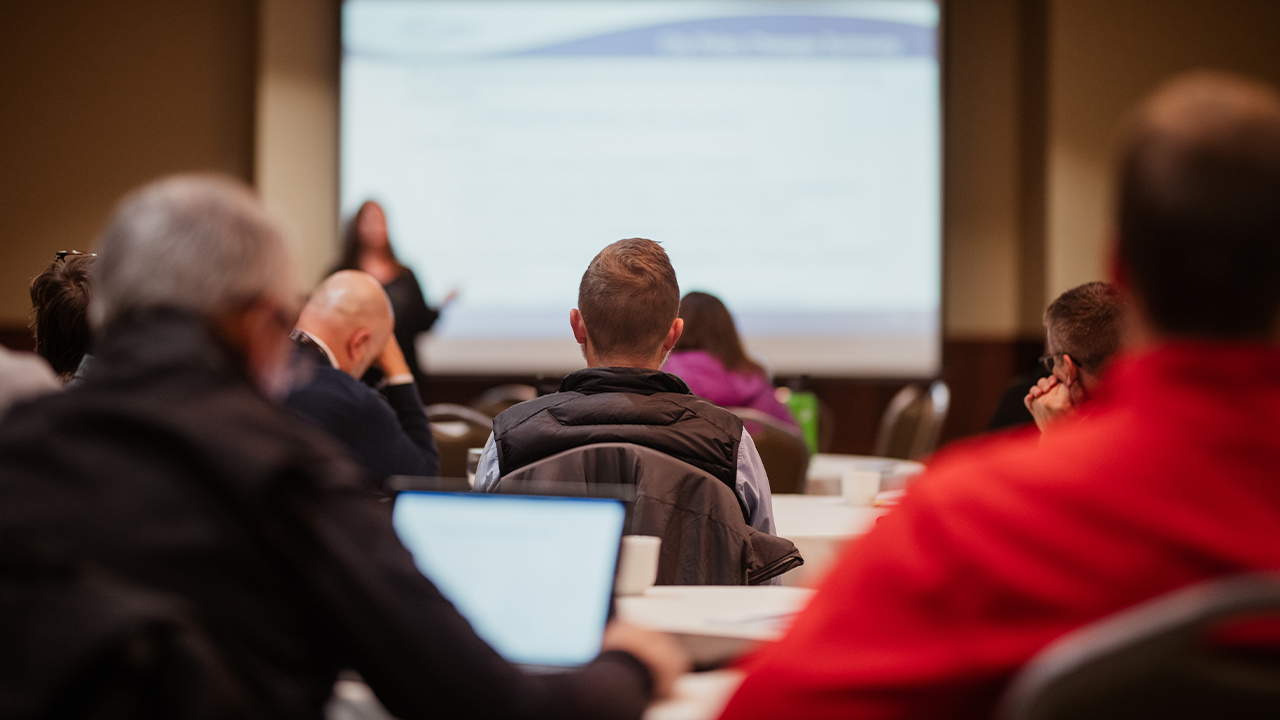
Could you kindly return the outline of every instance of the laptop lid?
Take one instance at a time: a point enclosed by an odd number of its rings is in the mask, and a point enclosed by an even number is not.
[[[420,569],[458,609],[481,637],[510,662],[532,666],[577,667],[597,656],[608,617],[619,548],[625,519],[625,504],[618,499],[421,491],[408,491],[398,494],[393,512],[394,529]]]

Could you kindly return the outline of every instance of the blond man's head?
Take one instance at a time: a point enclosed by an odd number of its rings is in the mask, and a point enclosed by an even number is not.
[[[666,253],[658,243],[648,239],[632,238],[618,241],[606,247],[593,259],[582,278],[579,290],[578,307],[573,316],[575,334],[588,352],[588,360],[608,364],[650,365],[656,359],[657,366],[679,336],[682,325],[677,319],[680,294],[675,272]]]

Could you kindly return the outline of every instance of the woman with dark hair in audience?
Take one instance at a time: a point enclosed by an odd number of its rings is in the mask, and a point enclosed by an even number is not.
[[[53,263],[31,282],[30,295],[33,308],[32,330],[35,336],[36,352],[45,359],[64,383],[80,382],[91,360],[88,354],[91,338],[88,322],[88,310],[92,294],[90,272],[95,256],[74,251],[59,251]]]
[[[693,393],[723,407],[747,407],[757,409],[794,426],[796,423],[789,409],[776,400],[773,388],[763,367],[747,356],[732,317],[724,304],[715,296],[695,290],[682,297],[678,316],[684,320],[684,329],[663,369],[682,378]]]
[[[342,259],[335,270],[361,270],[373,276],[383,285],[394,309],[395,319],[394,335],[400,347],[420,389],[425,387],[425,378],[418,361],[415,340],[419,334],[429,331],[439,317],[440,309],[429,306],[413,271],[399,262],[390,243],[385,213],[382,207],[375,201],[370,200],[362,204],[348,225],[344,239]],[[381,378],[376,369],[371,369],[364,379],[375,382]],[[452,292],[444,304],[453,298]]]

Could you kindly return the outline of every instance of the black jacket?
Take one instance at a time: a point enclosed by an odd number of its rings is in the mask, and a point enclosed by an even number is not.
[[[597,367],[574,372],[564,379],[559,392],[515,405],[495,418],[493,430],[501,476],[565,450],[596,443],[631,443],[657,450],[711,474],[736,492],[738,450],[743,430],[742,421],[731,412],[691,394],[685,382],[670,373],[639,368]]]
[[[500,478],[494,490],[516,492],[528,483],[566,483],[590,486],[601,484],[633,485],[637,496],[628,518],[627,534],[647,535],[662,538],[656,583],[660,585],[738,585],[761,584],[804,563],[792,541],[755,530],[743,518],[736,493],[708,473],[653,449],[625,443],[603,443],[571,449],[533,463]]]
[[[308,340],[296,340],[298,352],[315,366],[310,381],[290,393],[286,401],[288,406],[342,442],[354,453],[355,457],[370,474],[380,479],[395,475],[435,476],[439,474],[439,454],[415,384],[384,386],[380,394],[362,382],[333,367],[322,350]]]
[[[256,391],[229,350],[196,318],[174,311],[135,317],[112,326],[97,347],[94,375],[82,387],[16,407],[0,426],[0,525],[15,518],[81,546],[109,568],[133,582],[184,597],[196,607],[213,637],[252,692],[281,718],[319,718],[338,669],[354,666],[397,717],[540,718],[639,717],[649,696],[647,671],[630,655],[609,652],[577,674],[528,676],[492,651],[417,568],[390,526],[390,505],[376,497],[363,473],[323,433],[275,406]]]

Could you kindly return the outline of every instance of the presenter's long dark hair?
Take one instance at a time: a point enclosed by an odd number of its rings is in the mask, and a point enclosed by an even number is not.
[[[718,358],[726,369],[739,373],[766,375],[764,368],[749,358],[745,351],[732,316],[722,301],[709,293],[694,291],[685,295],[680,302],[679,315],[684,321],[684,332],[672,350],[677,351],[699,350]]]
[[[377,212],[382,213],[385,225],[385,212],[377,201],[369,200],[363,203],[347,224],[344,230],[342,245],[342,254],[339,262],[334,271],[342,270],[361,269],[360,258],[366,246],[361,243],[360,232],[361,220],[370,212]],[[400,265],[389,237],[386,238],[385,251],[387,258],[396,265]]]

